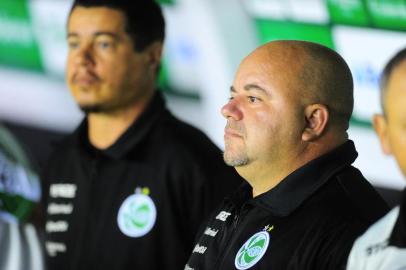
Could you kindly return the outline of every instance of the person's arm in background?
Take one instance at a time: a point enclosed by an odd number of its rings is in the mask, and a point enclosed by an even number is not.
[[[32,222],[38,220],[33,214],[33,210],[37,205],[41,196],[41,188],[38,176],[32,168],[30,162],[21,146],[10,132],[4,127],[0,125],[0,269],[14,270],[25,269],[43,269],[42,247],[39,235],[39,227],[36,229]]]

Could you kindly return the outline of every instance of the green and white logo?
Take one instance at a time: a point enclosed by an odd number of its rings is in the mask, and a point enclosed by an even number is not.
[[[266,251],[268,247],[269,243],[269,233],[266,231],[262,231],[255,234],[246,241],[240,249],[237,254],[235,258],[235,267],[240,270],[248,269],[254,265],[262,258]]]
[[[150,197],[148,188],[143,188],[142,190],[137,188],[135,194],[129,196],[122,204],[119,210],[117,218],[118,225],[121,232],[127,236],[136,238],[137,237],[141,237],[147,234],[151,230],[155,223],[156,219],[156,208],[154,203]]]

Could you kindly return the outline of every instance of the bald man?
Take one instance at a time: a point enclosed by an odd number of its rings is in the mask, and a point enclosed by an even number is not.
[[[350,270],[395,270],[406,269],[406,188],[403,192],[403,198],[400,206],[394,208],[384,217],[375,224],[369,228],[367,232],[357,239],[350,254],[347,269]],[[381,101],[383,114],[374,115],[374,127],[379,137],[383,152],[389,155],[393,155],[404,176],[406,176],[406,105],[406,48],[405,48],[392,57],[384,69],[381,79]]]
[[[387,211],[387,206],[360,172],[351,165],[358,156],[353,143],[348,138],[347,131],[353,107],[353,85],[351,73],[345,61],[335,52],[318,44],[301,41],[274,41],[261,46],[245,58],[240,65],[231,89],[231,98],[221,111],[227,121],[224,138],[225,142],[224,161],[238,172],[247,182],[221,205],[213,214],[199,236],[185,269],[213,270],[222,269],[310,269],[339,269],[345,266],[348,254],[354,239],[370,225]]]

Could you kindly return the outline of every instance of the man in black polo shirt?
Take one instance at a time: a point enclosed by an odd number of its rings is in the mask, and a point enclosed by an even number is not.
[[[354,239],[369,225],[385,213],[388,207],[358,170],[351,166],[357,155],[353,142],[349,140],[346,132],[353,107],[353,85],[350,71],[344,60],[335,52],[318,44],[301,41],[274,41],[261,46],[243,60],[238,70],[232,87],[230,101],[222,108],[222,113],[227,120],[225,131],[225,145],[224,158],[248,183],[225,201],[212,216],[197,241],[185,269],[203,270],[232,269],[310,269],[340,269],[345,267],[346,259]]]
[[[53,155],[44,175],[45,188],[46,234],[45,248],[48,269],[182,269],[191,250],[199,224],[220,201],[228,188],[239,184],[239,176],[224,164],[220,151],[203,133],[176,119],[166,108],[162,95],[154,89],[159,66],[164,36],[164,22],[160,8],[153,0],[76,0],[68,20],[67,31],[68,53],[66,79],[74,99],[87,116],[77,130],[62,143]]]
[[[396,207],[372,226],[361,236],[356,240],[350,254],[347,267],[348,270],[397,270],[406,269],[406,189],[404,189],[401,205]],[[379,136],[383,152],[394,156],[404,176],[406,176],[406,128],[406,49],[405,48],[392,57],[384,69],[382,74],[380,87],[381,89],[381,102],[383,114],[374,115],[374,126],[376,131]]]

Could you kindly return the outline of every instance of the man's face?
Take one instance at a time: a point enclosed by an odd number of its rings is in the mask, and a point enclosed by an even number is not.
[[[389,79],[387,87],[385,104],[386,110],[386,116],[376,115],[374,119],[374,126],[380,138],[382,147],[385,153],[394,155],[395,158],[404,176],[406,176],[406,96],[406,61],[403,61],[400,65],[396,67]]]
[[[75,100],[84,111],[93,112],[107,112],[119,110],[135,104],[153,84],[156,71],[150,67],[147,52],[135,53],[133,41],[125,31],[126,22],[124,14],[120,11],[103,7],[92,7],[88,8],[77,6],[71,14],[68,23],[68,34],[67,41],[69,49],[67,61],[67,68],[66,77],[67,83]]]
[[[247,57],[240,66],[231,89],[231,97],[229,101],[222,109],[222,114],[227,120],[224,138],[225,142],[224,161],[231,166],[243,166],[258,161],[264,164],[275,163],[278,159],[291,158],[295,153],[295,148],[300,141],[304,124],[303,108],[300,104],[297,92],[292,86],[291,73],[287,74],[280,64],[279,59],[269,60],[267,54],[259,52]]]

